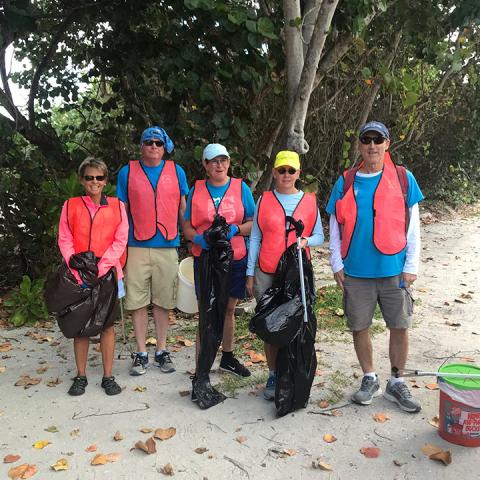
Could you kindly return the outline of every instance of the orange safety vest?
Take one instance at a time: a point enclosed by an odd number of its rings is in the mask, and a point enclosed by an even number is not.
[[[405,247],[407,242],[406,235],[406,212],[407,208],[396,168],[387,151],[384,157],[384,164],[379,183],[375,191],[373,201],[373,216],[374,220],[373,231],[373,244],[383,255],[394,255],[400,253]],[[353,183],[342,199],[338,200],[335,205],[336,218],[341,227],[342,240],[341,251],[342,258],[346,258],[354,232],[358,213]],[[344,171],[344,178],[348,174]]]
[[[122,214],[119,199],[114,197],[106,197],[108,205],[98,209],[92,218],[89,210],[82,197],[75,197],[67,200],[67,217],[68,225],[72,234],[75,253],[89,251],[93,251],[98,258],[102,257],[104,253],[114,241],[116,231],[122,220]],[[122,267],[125,265],[126,257],[126,250],[120,258],[120,263]]]
[[[288,247],[296,242],[296,236],[295,231],[290,231],[287,235],[287,224],[285,210],[273,191],[267,191],[262,194],[258,208],[257,223],[262,234],[262,239],[258,260],[261,271],[272,274],[275,272],[281,257]],[[301,220],[304,224],[304,229],[302,237],[306,237],[311,236],[317,217],[317,205],[315,193],[304,193],[292,215],[295,220]],[[308,258],[310,258],[310,251],[308,247],[305,249]]]
[[[230,178],[230,182],[217,208],[206,185],[206,180],[197,180],[194,189],[191,200],[191,215],[190,220],[193,227],[200,235],[211,226],[216,213],[222,215],[230,225],[241,225],[244,219],[245,209],[242,200],[242,179],[236,178]],[[231,243],[234,253],[233,260],[239,260],[244,258],[247,252],[245,236],[236,235],[231,239]],[[202,247],[193,243],[192,250],[193,255],[197,257],[201,254]]]
[[[133,235],[136,241],[144,241],[149,240],[155,236],[158,229],[166,240],[170,241],[175,239],[178,234],[178,219],[181,196],[179,181],[174,161],[169,160],[164,162],[164,166],[154,189],[142,167],[141,161],[129,161],[129,168],[127,192],[128,198],[128,205],[133,224]]]

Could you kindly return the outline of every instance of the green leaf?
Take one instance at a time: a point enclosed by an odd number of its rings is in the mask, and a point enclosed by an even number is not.
[[[196,161],[201,160],[203,151],[203,148],[204,147],[196,145],[194,149],[194,157]]]
[[[367,79],[372,78],[372,72],[369,67],[364,67],[361,71],[363,78]]]
[[[15,312],[10,318],[10,322],[15,326],[21,326],[25,324],[26,320],[26,311],[25,313],[23,309],[19,309],[15,311]]]
[[[234,24],[236,25],[240,25],[244,23],[247,19],[247,13],[243,10],[233,10],[235,11],[231,11],[228,15],[228,20]]]
[[[294,27],[299,28],[302,24],[302,19],[301,17],[297,17],[293,19],[290,19],[289,21],[289,25],[290,27]]]
[[[184,4],[186,8],[191,9],[197,9],[200,5],[200,0],[184,0]]]
[[[246,20],[245,24],[247,29],[249,32],[256,33],[257,31],[257,22],[254,20]]]
[[[258,20],[257,24],[257,28],[259,33],[263,35],[265,37],[272,39],[276,39],[277,37],[274,32],[274,25],[272,21],[268,18],[266,17],[262,17]]]
[[[25,275],[22,277],[22,281],[19,287],[20,288],[20,292],[24,295],[26,295],[30,292],[31,286],[31,282],[32,284],[30,277],[26,275]]]
[[[404,107],[407,108],[414,105],[418,100],[419,95],[416,93],[412,91],[408,91],[410,92],[407,92],[405,97],[402,102]]]

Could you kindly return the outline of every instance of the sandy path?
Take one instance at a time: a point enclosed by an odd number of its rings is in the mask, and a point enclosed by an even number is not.
[[[345,334],[335,343],[322,342],[318,345],[322,375],[317,377],[312,392],[310,405],[304,410],[276,420],[272,406],[248,388],[239,392],[237,396],[208,411],[201,411],[178,392],[190,389],[189,377],[184,372],[192,366],[193,348],[185,348],[175,356],[179,374],[163,375],[154,367],[141,379],[128,376],[129,360],[118,361],[114,367],[119,383],[127,388],[119,397],[107,398],[99,386],[98,354],[93,351],[87,393],[81,398],[69,398],[66,393],[74,369],[71,344],[60,336],[57,330],[38,329],[38,333],[52,337],[60,344],[42,343],[24,335],[29,329],[1,329],[0,344],[8,339],[14,345],[11,351],[0,354],[0,367],[6,367],[0,378],[0,455],[19,454],[22,458],[13,466],[23,463],[37,464],[38,472],[34,478],[93,479],[151,479],[164,477],[158,470],[167,463],[173,464],[176,479],[303,479],[324,478],[335,479],[380,478],[385,479],[454,478],[477,479],[480,450],[452,445],[442,440],[428,421],[438,413],[438,391],[429,391],[424,385],[435,380],[428,377],[418,379],[419,388],[413,390],[423,405],[423,411],[416,415],[406,414],[380,396],[369,408],[351,405],[341,408],[342,417],[319,415],[317,403],[324,395],[334,376],[345,381],[343,406],[359,380],[352,375],[359,372],[349,335]],[[457,356],[473,358],[480,365],[479,275],[480,221],[478,217],[458,218],[429,225],[423,228],[422,270],[413,294],[421,301],[416,308],[415,325],[411,333],[410,367],[435,371],[446,357],[461,351]],[[139,432],[141,427],[166,428],[172,426],[178,431],[169,441],[157,442],[157,453],[152,455],[129,450],[137,440],[146,440],[150,435]],[[374,343],[376,364],[383,386],[389,373],[387,345],[387,333],[375,337]],[[419,449],[429,441],[452,451],[453,463],[447,467],[428,459]],[[91,444],[97,444],[97,453],[119,452],[122,456],[117,462],[95,467],[89,464],[95,454],[84,451]],[[23,372],[43,379],[41,383],[28,389],[13,386]],[[359,451],[361,447],[377,446],[382,450],[378,459],[366,459]],[[69,471],[55,473],[48,467],[61,457],[68,458]],[[333,467],[332,473],[311,469],[311,462],[318,457]],[[373,422],[372,415],[377,412],[385,412],[391,419],[383,424]],[[52,443],[40,451],[32,447],[34,441],[47,439]],[[338,440],[330,445],[321,440],[326,432],[335,435]],[[6,478],[10,465],[0,463],[0,478]],[[46,385],[47,379],[58,378],[64,382],[52,388]],[[125,439],[115,443],[111,437],[118,429]],[[295,449],[293,456],[278,454],[284,449]],[[328,269],[318,275],[320,279],[331,279]],[[58,428],[57,434],[44,431],[52,424]],[[200,446],[209,450],[201,455],[193,451]],[[36,368],[48,366],[46,373],[36,374]],[[133,391],[136,385],[148,387],[144,392]],[[321,252],[319,265],[329,267]],[[236,441],[236,437],[245,437],[243,444]],[[461,323],[456,328],[445,323]],[[403,464],[395,467],[394,459]]]

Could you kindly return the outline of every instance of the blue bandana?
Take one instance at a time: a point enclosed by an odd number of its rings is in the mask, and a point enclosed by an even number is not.
[[[163,128],[157,126],[153,126],[144,130],[141,137],[140,144],[141,145],[146,141],[151,140],[155,140],[155,139],[163,141],[166,150],[169,154],[174,150],[174,145],[172,141],[168,135]]]

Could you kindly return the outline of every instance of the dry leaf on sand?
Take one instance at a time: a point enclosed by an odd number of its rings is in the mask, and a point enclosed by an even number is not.
[[[318,469],[326,471],[331,471],[334,469],[329,464],[319,459],[312,461],[312,466],[314,469]]]
[[[438,416],[434,416],[433,418],[428,421],[429,424],[438,429],[439,427],[439,418]]]
[[[329,402],[324,400],[322,400],[318,402],[319,409],[320,408],[324,409],[327,408],[329,406]]]
[[[323,440],[327,443],[332,443],[336,441],[338,439],[332,434],[326,434],[323,436]]]
[[[169,463],[168,463],[159,469],[159,472],[163,474],[163,475],[172,476],[174,475],[174,471],[173,466]]]
[[[145,433],[150,433],[154,430],[152,428],[144,427],[140,429],[140,432]]]
[[[36,449],[42,449],[44,448],[51,443],[47,440],[42,440],[34,443],[33,446]]]
[[[285,448],[281,451],[288,456],[293,456],[297,454],[297,451],[295,449]]]
[[[18,479],[26,479],[30,478],[37,473],[37,469],[36,465],[30,464],[23,464],[16,467],[11,468],[8,472],[8,477],[13,480]]]
[[[3,463],[13,463],[19,460],[21,457],[20,455],[8,454],[10,455],[6,455],[3,459]]]
[[[67,459],[63,458],[60,458],[58,461],[51,465],[51,468],[56,471],[63,471],[68,470],[69,467]]]
[[[245,443],[247,441],[247,437],[245,436],[239,436],[235,438],[236,441],[241,444]]]
[[[438,453],[440,453],[443,449],[440,447],[436,445],[427,443],[421,449],[424,454],[428,456]]]
[[[118,430],[114,435],[113,438],[115,441],[119,441],[123,440],[124,437],[123,436]]]
[[[138,385],[133,388],[133,391],[138,392],[142,392],[146,391],[147,387],[143,386],[138,386]]]
[[[380,449],[376,447],[364,447],[360,449],[360,452],[367,458],[377,458],[380,454]]]
[[[106,455],[102,454],[99,454],[95,455],[91,462],[91,465],[104,465],[108,463],[108,459],[107,459]]]
[[[89,446],[84,450],[87,452],[95,452],[97,449],[97,445],[95,444],[93,444]]]
[[[451,453],[448,449],[447,451],[442,451],[438,453],[433,454],[429,456],[430,459],[439,461],[443,462],[445,466],[447,466],[452,463],[452,460]]]
[[[80,434],[80,430],[81,429],[77,428],[73,430],[68,434],[73,438],[75,438],[79,436]]]
[[[426,384],[425,387],[430,390],[439,390],[439,387],[437,383],[429,383],[431,384]]]
[[[18,381],[13,385],[18,386],[23,386],[25,390],[26,389],[30,388],[31,386],[36,385],[41,382],[42,379],[38,377],[31,377],[28,375],[22,375]]]
[[[391,418],[386,414],[382,412],[378,412],[373,415],[373,419],[377,422],[380,423],[384,423]]]
[[[141,450],[148,454],[151,454],[156,453],[156,445],[155,441],[153,437],[151,437],[145,442],[141,441],[137,441],[135,444],[134,448]]]
[[[0,352],[3,353],[10,351],[12,348],[12,344],[9,342],[4,343],[0,344]]]
[[[119,460],[121,456],[121,454],[116,452],[111,452],[113,453],[106,454],[105,457],[106,457],[108,462],[111,463],[115,462]]]
[[[176,429],[173,427],[166,428],[168,429],[157,428],[154,433],[154,438],[158,439],[163,441],[172,438],[176,433]]]
[[[199,447],[194,450],[196,454],[202,454],[208,451],[208,449],[204,447]]]

